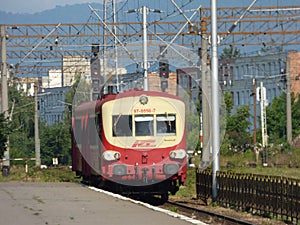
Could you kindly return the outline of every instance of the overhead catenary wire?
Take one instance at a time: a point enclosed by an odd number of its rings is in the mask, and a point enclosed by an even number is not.
[[[173,38],[163,50],[158,57],[158,58],[162,56],[173,43],[178,36],[189,23],[190,20],[194,17],[197,12],[201,7],[201,5],[200,5],[191,16],[187,22],[186,20],[186,22]]]
[[[137,65],[138,63],[133,55],[126,47],[122,42],[113,32],[103,20],[91,6],[89,4],[90,10],[92,10],[97,17],[109,32],[114,36],[117,41],[125,51],[128,55],[132,61],[134,61]]]
[[[30,51],[21,59],[20,60],[17,64],[18,65],[20,65],[33,51],[39,47],[42,43],[43,42],[55,31],[56,31],[61,24],[60,22],[56,27],[51,30],[38,44],[33,47],[31,51]]]
[[[222,38],[225,39],[232,33],[232,32],[237,26],[239,23],[245,16],[256,2],[258,0],[253,0],[252,2],[242,14],[238,19],[239,20],[236,20],[228,30],[226,35]]]

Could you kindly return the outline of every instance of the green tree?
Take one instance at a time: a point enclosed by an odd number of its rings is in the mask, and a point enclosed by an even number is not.
[[[273,99],[272,103],[269,107],[268,106],[266,111],[267,119],[267,130],[270,142],[275,143],[273,142],[279,143],[283,143],[286,138],[286,95],[284,92],[282,95]]]
[[[246,145],[250,143],[251,141],[250,136],[248,132],[251,124],[249,121],[250,114],[249,111],[250,108],[249,105],[245,105],[237,109],[236,113],[230,116],[227,121],[227,133],[230,137],[232,146],[234,146],[241,149],[244,149]]]
[[[60,164],[70,164],[71,160],[71,117],[73,106],[75,107],[82,102],[89,101],[90,95],[90,86],[77,74],[76,80],[69,91],[66,95],[65,100],[65,110],[62,122],[55,124],[51,126],[46,126],[45,123],[41,123],[40,135],[41,143],[41,159],[43,164],[52,165],[52,158],[58,158]]]
[[[240,50],[237,48],[231,45],[230,46],[229,48],[225,47],[223,50],[223,51],[220,56],[220,59],[225,59],[236,58],[240,56]]]
[[[226,131],[224,139],[221,146],[222,150],[222,152],[226,154],[228,153],[232,154],[233,153],[230,149],[234,148],[240,150],[244,150],[246,145],[250,143],[250,139],[249,128],[251,124],[249,121],[250,113],[250,109],[249,105],[245,105],[237,109],[235,113],[232,113],[233,105],[233,100],[230,92],[226,92],[224,95],[224,100],[226,107]]]
[[[267,108],[267,128],[270,141],[270,142],[277,143],[281,143],[286,142],[286,93],[281,93],[283,94],[273,99],[272,104],[268,107]],[[293,137],[295,137],[300,134],[300,99],[298,95],[296,99],[296,97],[293,93],[291,96],[292,112],[292,119]]]
[[[52,158],[58,158],[60,164],[64,164],[66,165],[70,163],[71,154],[70,149],[71,151],[71,137],[69,127],[69,125],[67,125],[63,122],[59,123],[58,123],[51,126],[46,126],[44,122],[41,125],[40,140],[41,138],[41,159],[43,164],[50,165],[52,164]]]
[[[224,104],[225,102],[226,111],[227,115],[230,115],[233,108],[233,101],[232,96],[230,92],[226,92],[224,95]]]
[[[16,158],[23,157],[21,158],[30,157],[34,157],[34,101],[33,97],[27,95],[22,89],[18,89],[16,84],[9,86],[9,105],[11,116],[11,120],[10,127],[12,132],[10,135],[10,158]]]
[[[4,113],[0,113],[0,158],[3,158],[4,153],[6,149],[6,145],[8,138],[9,133],[10,135],[10,130],[7,119],[4,117]]]
[[[247,133],[251,124],[248,119],[250,116],[249,109],[250,109],[249,105],[245,105],[237,109],[236,113],[228,117],[227,124],[227,131],[232,132],[243,133]]]

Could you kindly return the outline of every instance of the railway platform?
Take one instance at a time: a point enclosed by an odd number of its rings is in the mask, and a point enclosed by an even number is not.
[[[144,206],[133,202],[114,197],[79,184],[73,183],[49,183],[27,182],[4,182],[0,184],[0,224],[10,225],[21,224],[42,225],[40,224],[55,225],[68,225],[81,224],[92,225],[96,224],[107,225],[117,224],[128,225],[140,224],[147,225],[157,224],[174,225],[203,224],[203,223],[191,220],[191,221],[184,220],[176,216],[171,216]]]

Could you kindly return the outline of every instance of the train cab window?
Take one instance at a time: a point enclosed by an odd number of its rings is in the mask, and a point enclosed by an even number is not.
[[[135,118],[135,135],[138,136],[153,136],[153,115],[136,115]]]
[[[156,121],[157,131],[156,129],[157,135],[175,135],[176,133],[176,118],[175,114],[161,114],[156,116]]]
[[[132,136],[132,116],[130,115],[123,115],[119,114],[121,115],[113,115],[112,119],[114,120],[112,121],[113,127],[113,135],[114,137],[119,136]]]

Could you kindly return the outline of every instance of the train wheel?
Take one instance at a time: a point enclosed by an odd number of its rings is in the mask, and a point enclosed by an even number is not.
[[[168,201],[169,197],[169,196],[168,192],[164,192],[166,193],[161,194],[161,200],[163,203],[167,201]]]

